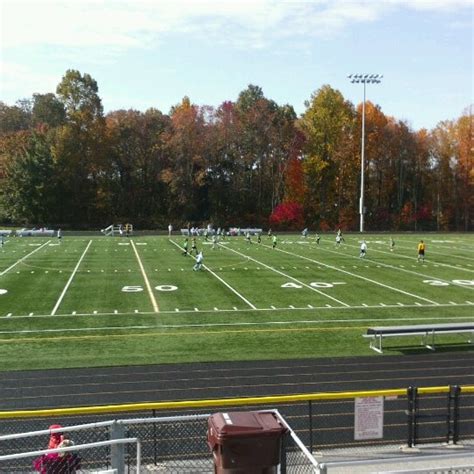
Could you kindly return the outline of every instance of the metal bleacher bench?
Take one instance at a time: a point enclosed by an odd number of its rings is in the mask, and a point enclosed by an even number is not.
[[[471,333],[474,337],[474,322],[470,323],[433,324],[402,326],[373,327],[367,329],[367,334],[363,335],[364,338],[370,338],[370,348],[380,353],[383,353],[382,341],[384,337],[400,337],[418,335],[422,335],[422,345],[434,351],[435,335],[439,334]],[[472,343],[472,338],[467,342]],[[430,339],[428,344],[428,337]]]

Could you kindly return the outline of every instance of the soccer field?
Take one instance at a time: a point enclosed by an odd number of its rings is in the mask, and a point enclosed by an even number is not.
[[[474,320],[474,237],[467,234],[392,235],[396,244],[393,252],[389,246],[389,236],[366,234],[367,256],[359,259],[360,235],[346,235],[344,243],[336,247],[333,235],[323,235],[319,246],[313,237],[303,238],[297,235],[280,235],[276,249],[265,235],[259,245],[254,238],[250,244],[242,237],[228,237],[215,249],[202,238],[198,239],[198,249],[204,252],[204,268],[193,272],[194,258],[182,254],[182,236],[155,236],[123,238],[95,237],[65,237],[60,244],[57,239],[29,238],[10,238],[0,251],[0,358],[3,370],[200,361],[290,358],[372,354],[362,336],[368,326]],[[388,354],[427,349],[402,341],[386,343]],[[442,337],[449,345],[443,349],[468,348],[465,335]],[[417,243],[421,238],[427,243],[426,262],[417,262]]]

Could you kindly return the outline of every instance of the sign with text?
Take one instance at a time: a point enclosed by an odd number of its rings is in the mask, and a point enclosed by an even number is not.
[[[384,403],[384,397],[380,396],[381,397],[359,397],[355,398],[354,440],[383,439],[383,425]]]

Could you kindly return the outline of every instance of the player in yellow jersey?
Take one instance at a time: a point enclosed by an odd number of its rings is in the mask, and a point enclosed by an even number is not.
[[[421,239],[418,245],[418,257],[417,259],[419,263],[420,261],[424,263],[425,259],[425,251],[426,247],[424,242],[423,241]]]

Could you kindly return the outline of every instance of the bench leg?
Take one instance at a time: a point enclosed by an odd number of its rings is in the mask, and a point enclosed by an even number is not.
[[[376,336],[374,336],[371,340],[370,344],[370,348],[377,352],[381,354],[383,354],[382,343],[382,336],[380,335]],[[378,338],[379,343],[378,344],[378,348],[375,344],[375,343]]]
[[[433,331],[431,331],[431,344],[427,344],[426,340],[428,337],[429,333],[426,333],[423,337],[423,345],[425,345],[425,347],[433,351],[435,351],[435,332]]]

